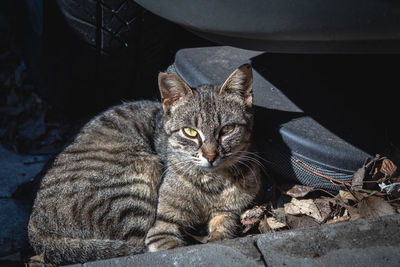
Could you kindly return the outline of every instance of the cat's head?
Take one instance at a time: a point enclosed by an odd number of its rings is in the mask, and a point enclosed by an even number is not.
[[[180,164],[182,168],[196,167],[208,171],[234,164],[249,148],[253,123],[252,108],[252,70],[249,63],[241,66],[232,73],[222,85],[203,85],[193,89],[188,86],[185,82],[172,73],[159,73],[159,85],[164,113],[164,129],[168,136],[169,150],[175,164]]]

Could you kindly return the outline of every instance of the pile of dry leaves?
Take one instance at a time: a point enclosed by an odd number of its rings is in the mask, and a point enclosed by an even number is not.
[[[368,159],[362,167],[354,174],[351,182],[342,182],[327,176],[321,175],[321,179],[326,179],[342,188],[338,193],[334,193],[324,190],[308,186],[298,185],[288,185],[278,186],[279,196],[274,200],[246,211],[241,215],[241,222],[243,226],[243,235],[247,235],[261,233],[265,233],[318,225],[329,224],[366,218],[400,213],[400,174],[396,165],[389,159],[378,155],[373,159]]]
[[[7,44],[4,44],[0,46],[0,143],[6,147],[18,153],[31,154],[52,154],[60,151],[69,138],[80,126],[82,122],[73,122],[67,119],[65,115],[55,110],[49,105],[38,95],[36,86],[24,62],[18,54],[11,50]],[[3,43],[6,43],[7,36],[1,35]]]

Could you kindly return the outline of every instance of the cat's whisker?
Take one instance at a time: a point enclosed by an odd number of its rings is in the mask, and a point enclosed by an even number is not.
[[[190,167],[191,166],[187,163],[183,164],[179,166],[179,170],[184,176],[186,172]]]
[[[191,169],[192,171],[193,165],[189,164],[186,164],[188,165],[184,165],[187,166],[185,171],[184,171],[182,176],[186,176],[187,173],[190,173]]]
[[[251,155],[266,163],[272,163],[272,162],[259,155],[259,154],[263,152],[260,152],[244,151],[235,151],[230,153],[233,154],[231,155],[238,153],[243,153]]]
[[[231,153],[230,152],[230,156],[238,156],[238,158],[244,159],[248,161],[252,162],[261,168],[264,174],[265,173],[267,176],[268,174],[265,168],[266,167],[262,164],[261,160],[260,162],[257,158],[252,157],[247,154],[249,154],[253,156],[257,156],[258,158],[263,159],[255,153],[254,153],[247,151],[236,151]]]
[[[161,178],[165,176],[164,175],[168,172],[166,171],[169,171],[170,167],[166,167],[165,169],[160,176]]]
[[[239,156],[239,158],[245,159],[250,161],[256,163],[258,166],[263,167],[263,165],[260,161],[256,159],[246,155],[241,155],[243,156]]]
[[[190,164],[190,160],[184,160],[186,161],[173,162],[169,162],[167,166],[165,166],[165,169],[161,175],[161,177],[165,177],[164,176],[168,171],[170,171],[171,168],[175,167],[180,170],[186,166],[186,164]]]
[[[252,173],[254,178],[256,178],[256,175],[253,170],[249,165],[244,162],[246,161],[238,160],[238,163],[241,164],[249,169]]]
[[[242,179],[244,180],[245,179],[244,176],[243,172],[241,171],[240,170],[236,165],[232,164],[232,165],[228,167],[232,168],[237,174],[240,174]]]
[[[255,184],[256,182],[257,187],[260,186],[260,182],[258,178],[257,180],[257,175],[256,175],[251,167],[247,164],[246,165],[246,161],[244,161],[240,159],[239,158],[238,163],[248,168],[251,172],[254,178]],[[245,181],[246,183],[246,180]]]
[[[255,160],[257,159],[255,159],[250,157],[250,158],[247,159],[250,161],[252,161],[253,160],[254,163],[258,166],[260,167],[260,169],[264,175],[270,179],[272,179],[271,175],[267,170],[267,169],[262,162],[259,161],[255,162],[254,161]]]
[[[183,164],[192,162],[189,160],[191,159],[185,159],[187,160],[175,162],[171,161],[168,163],[169,165],[173,166]]]
[[[255,159],[248,156],[242,155],[236,155],[236,157],[235,161],[239,162],[239,161],[252,163],[256,165],[257,166],[259,166],[264,172],[265,170],[265,169],[262,163],[259,161]]]
[[[246,160],[255,164],[261,168],[264,170],[262,171],[265,171],[265,167],[264,166],[261,162],[256,159],[252,158],[248,156],[246,156],[244,155],[239,158]]]

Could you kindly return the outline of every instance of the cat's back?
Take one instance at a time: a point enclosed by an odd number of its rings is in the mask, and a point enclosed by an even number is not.
[[[150,101],[139,101],[135,102],[129,102],[111,108],[91,120],[82,130],[78,135],[75,143],[79,142],[82,146],[82,142],[90,144],[96,143],[97,144],[105,142],[109,143],[110,141],[114,141],[115,143],[130,143],[130,144],[134,150],[144,150],[152,152],[148,149],[152,149],[152,140],[156,129],[157,119],[157,115],[160,115],[160,110],[161,108],[159,103]]]
[[[72,238],[87,238],[127,240],[139,246],[143,245],[143,239],[154,218],[157,199],[157,192],[161,177],[161,165],[159,157],[155,149],[154,140],[158,138],[157,133],[158,126],[157,121],[161,108],[159,103],[148,101],[138,101],[124,104],[111,108],[93,119],[84,127],[74,140],[57,158],[43,180],[35,201],[29,225],[29,232],[31,241],[39,250],[49,233]]]
[[[60,171],[66,174],[78,171],[86,171],[90,173],[96,172],[96,176],[103,174],[104,178],[116,178],[122,173],[141,173],[143,168],[142,163],[139,159],[143,156],[148,157],[158,157],[156,152],[154,143],[157,133],[157,117],[160,111],[160,107],[159,103],[148,101],[139,101],[126,103],[110,108],[93,119],[85,125],[75,139],[57,158],[54,163],[52,168],[42,183],[45,184],[47,180],[51,179],[51,175],[53,171]]]

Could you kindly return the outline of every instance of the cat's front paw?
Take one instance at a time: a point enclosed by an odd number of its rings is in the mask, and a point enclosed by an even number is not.
[[[211,242],[220,241],[224,239],[224,235],[222,233],[218,232],[214,232],[210,233],[208,240],[208,242]]]
[[[162,238],[158,239],[150,240],[146,241],[147,248],[149,252],[153,252],[157,251],[166,250],[174,248],[181,247],[182,245],[180,241],[174,238]]]

